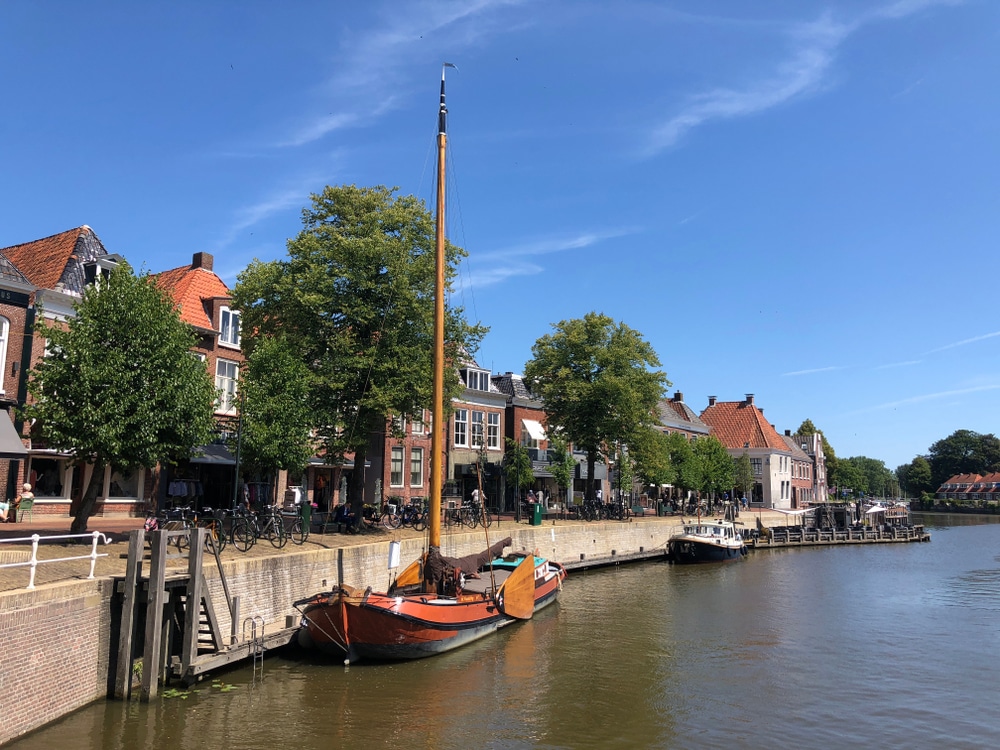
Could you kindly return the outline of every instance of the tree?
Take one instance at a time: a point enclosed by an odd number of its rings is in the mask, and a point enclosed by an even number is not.
[[[637,431],[629,447],[629,451],[634,463],[635,474],[643,483],[657,486],[675,483],[677,473],[671,461],[670,454],[670,444],[667,435],[655,428],[651,427]]]
[[[674,432],[667,437],[667,445],[671,464],[675,472],[674,484],[682,491],[698,490],[699,480],[699,467],[690,442],[682,433]]]
[[[300,470],[306,466],[315,449],[311,434],[313,415],[308,401],[312,385],[312,373],[283,338],[268,337],[260,340],[252,351],[241,374],[239,399],[241,420],[240,457],[242,464],[264,470]]]
[[[532,347],[533,358],[525,365],[525,381],[529,389],[543,400],[550,423],[559,425],[573,444],[587,454],[588,471],[586,483],[586,498],[593,502],[595,465],[599,457],[607,457],[607,450],[618,442],[629,444],[640,428],[654,424],[655,409],[669,383],[664,373],[656,369],[660,363],[653,349],[636,331],[601,314],[590,312],[583,319],[565,320],[554,326],[554,332],[538,339]]]
[[[883,461],[863,456],[857,456],[842,460],[841,463],[853,467],[855,477],[851,486],[856,491],[860,490],[868,494],[883,496],[895,494],[896,480],[895,474],[886,467]]]
[[[710,436],[696,440],[693,445],[693,451],[696,462],[698,475],[697,489],[702,492],[707,493],[714,499],[718,493],[730,489],[734,486],[734,472],[733,461],[724,445],[716,437]]]
[[[507,482],[513,485],[515,489],[515,513],[520,513],[520,493],[524,488],[529,487],[534,483],[535,479],[533,471],[531,458],[527,448],[510,438],[505,438],[506,448],[503,461],[504,472]]]
[[[821,442],[826,469],[827,483],[828,488],[841,487],[851,487],[852,483],[849,477],[853,474],[845,468],[845,475],[840,472],[840,459],[838,459],[834,450],[826,438],[825,433],[821,433]],[[819,431],[810,420],[806,418],[795,433],[802,435],[812,435]]]
[[[136,277],[124,261],[103,281],[86,289],[73,317],[64,324],[40,322],[39,330],[48,341],[48,353],[30,373],[29,390],[34,402],[24,408],[25,417],[37,421],[36,427],[49,447],[70,453],[77,461],[93,464],[93,471],[71,527],[73,533],[85,532],[109,465],[119,469],[150,467],[188,457],[195,446],[209,442],[215,425],[213,414],[217,393],[204,365],[191,351],[197,340],[192,330],[181,321],[171,299],[154,285],[146,274]]]
[[[932,481],[932,473],[930,463],[925,457],[917,456],[908,464],[901,465],[896,471],[896,475],[900,484],[908,496],[919,496],[926,492],[932,493],[936,488]]]
[[[928,459],[931,469],[931,480],[934,488],[938,487],[953,476],[960,474],[983,474],[1000,470],[1000,440],[992,434],[983,435],[970,430],[958,430],[948,437],[937,441],[929,449]]]
[[[751,461],[746,451],[737,458],[733,459],[734,483],[734,488],[740,491],[743,497],[747,497],[748,501],[753,500],[753,490],[756,482]]]
[[[569,498],[568,491],[571,486],[575,474],[576,464],[567,442],[556,430],[549,437],[549,455],[550,463],[549,470],[555,480],[558,487],[562,490],[564,502],[568,504]]]
[[[411,196],[397,196],[395,190],[385,187],[327,186],[302,213],[304,229],[288,243],[288,259],[264,263],[255,260],[240,276],[233,292],[233,305],[242,311],[246,345],[251,356],[259,341],[279,335],[311,373],[308,406],[329,463],[337,463],[352,453],[357,470],[352,472],[348,491],[357,519],[362,515],[364,471],[370,435],[383,430],[388,415],[414,416],[431,407],[433,385],[435,257],[434,221],[422,202]],[[466,323],[460,308],[446,307],[445,360],[457,362],[461,354],[474,352],[486,329]],[[446,283],[448,288],[464,251],[446,243]],[[456,370],[446,367],[445,402],[460,391]],[[432,429],[444,429],[444,423],[432,425]]]

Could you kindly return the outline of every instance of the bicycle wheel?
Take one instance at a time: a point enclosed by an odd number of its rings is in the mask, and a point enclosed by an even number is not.
[[[233,542],[237,549],[242,552],[248,551],[256,543],[256,535],[250,523],[245,519],[239,519],[234,522],[232,530]]]
[[[482,523],[485,528],[489,528],[493,521],[492,514],[489,509],[483,508]]]
[[[203,545],[205,552],[211,553],[214,547],[221,555],[226,543],[225,535],[221,531],[220,525],[218,521],[211,521],[204,525],[205,531]]]
[[[401,520],[399,515],[395,513],[387,513],[382,516],[382,523],[386,528],[391,530],[398,529],[401,524]]]
[[[307,524],[304,524],[302,518],[296,518],[292,524],[288,533],[294,543],[300,545],[305,542],[309,535],[309,528]]]
[[[266,525],[266,535],[271,544],[276,548],[283,548],[287,541],[287,537],[285,533],[283,522],[281,518],[271,518]]]

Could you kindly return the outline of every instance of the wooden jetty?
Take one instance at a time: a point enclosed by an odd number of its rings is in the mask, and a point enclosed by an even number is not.
[[[929,542],[930,538],[923,525],[905,526],[830,528],[776,527],[765,529],[764,533],[754,536],[746,542],[749,549],[761,549],[881,543],[896,543]]]
[[[200,680],[206,672],[252,657],[256,666],[261,663],[265,650],[288,644],[297,635],[298,623],[285,622],[283,626],[268,625],[258,615],[240,619],[240,597],[231,594],[217,552],[206,536],[205,528],[179,531],[155,531],[148,534],[149,570],[144,576],[142,570],[147,544],[146,533],[141,529],[130,533],[127,569],[124,579],[117,579],[116,588],[121,598],[121,606],[114,692],[115,698],[128,699],[133,691],[137,663],[141,663],[140,699],[148,701],[157,695],[159,686],[177,678],[187,686]],[[217,562],[231,623],[230,633],[224,635],[203,571],[206,549]],[[168,560],[187,557],[187,572],[167,575],[166,566]],[[185,537],[186,547],[178,542]]]

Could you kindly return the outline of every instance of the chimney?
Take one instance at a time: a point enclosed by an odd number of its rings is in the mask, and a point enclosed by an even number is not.
[[[715,406],[716,402],[716,396],[709,396],[709,407]]]
[[[790,429],[786,429],[784,434],[786,435],[784,436],[791,436],[791,432]]]
[[[678,391],[674,394],[673,400],[674,402],[681,403],[683,402],[683,396],[682,392]]]
[[[754,403],[754,394],[746,394],[746,402],[745,400],[746,405],[753,405]]]
[[[208,271],[213,271],[213,257],[210,253],[202,252],[193,253],[193,258],[191,266],[192,269],[201,268]]]

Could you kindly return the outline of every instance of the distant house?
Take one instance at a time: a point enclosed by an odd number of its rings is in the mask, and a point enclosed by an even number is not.
[[[23,422],[14,411],[25,404],[26,397],[27,373],[30,367],[35,312],[33,302],[35,288],[7,257],[0,253],[0,408],[6,415],[0,414],[0,458],[5,461],[4,470],[0,471],[0,497],[9,502],[16,497],[25,478],[27,451],[23,435]]]
[[[755,405],[753,394],[747,394],[744,401],[720,402],[713,396],[709,398],[709,405],[700,415],[701,420],[711,428],[712,434],[724,445],[731,456],[738,458],[745,453],[749,456],[755,480],[755,485],[750,502],[765,508],[792,509],[793,505],[792,478],[792,450],[763,415],[763,411]]]
[[[658,422],[657,428],[665,434],[680,433],[690,440],[708,436],[711,431],[709,425],[704,422],[691,407],[685,403],[682,392],[678,391],[669,399],[661,399],[657,406]]]
[[[951,477],[938,488],[935,494],[936,499],[949,500],[962,503],[991,502],[1000,501],[1000,473],[994,472],[983,476],[972,473],[959,474]]]
[[[786,430],[784,436],[786,443],[800,449],[808,457],[809,463],[808,467],[797,468],[793,464],[793,488],[797,486],[803,488],[803,493],[809,490],[808,494],[803,494],[803,503],[819,503],[826,502],[828,498],[825,455],[823,451],[823,441],[821,433],[803,434],[792,435],[790,430]],[[811,479],[809,489],[802,480],[807,476]]]

